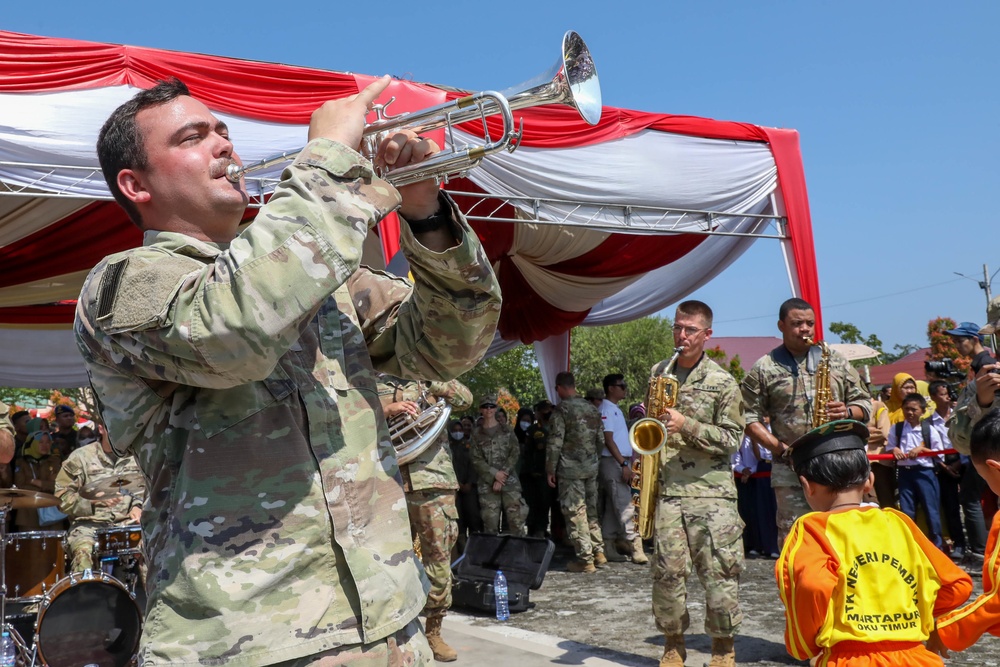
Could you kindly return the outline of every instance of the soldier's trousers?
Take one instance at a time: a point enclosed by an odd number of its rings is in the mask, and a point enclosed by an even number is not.
[[[402,629],[386,637],[368,644],[349,644],[307,657],[272,664],[271,667],[402,667],[434,665],[434,658],[419,620],[415,618]]]
[[[686,604],[687,591],[686,582],[692,563],[706,591],[705,633],[711,637],[730,637],[736,634],[743,618],[738,596],[740,574],[743,568],[743,550],[741,536],[744,525],[738,514],[735,499],[667,497],[658,499],[654,533],[655,554],[652,565],[653,590],[652,595],[652,608],[657,627],[666,635],[682,634],[691,624]]]
[[[597,482],[596,477],[584,479],[572,479],[560,478],[558,485],[560,507],[566,520],[567,536],[573,546],[577,558],[589,562],[593,561],[595,551],[603,551],[603,540],[597,512]]]
[[[81,572],[87,569],[97,570],[94,563],[94,549],[96,542],[96,532],[98,528],[109,527],[105,524],[92,524],[84,521],[76,520],[67,535],[67,544],[71,561],[72,572]]]
[[[512,475],[499,492],[494,492],[491,484],[478,484],[479,498],[484,533],[499,533],[501,512],[506,516],[508,531],[512,534],[520,536],[525,535],[525,521],[527,514],[527,507],[523,499],[519,480]]]
[[[775,496],[777,511],[776,521],[778,533],[778,548],[780,552],[795,520],[801,516],[812,511],[806,500],[797,476],[791,469],[789,465],[783,462],[775,462],[772,467],[772,474],[771,481]]]
[[[412,533],[419,539],[422,561],[431,585],[424,609],[428,616],[443,616],[452,604],[451,552],[458,538],[458,513],[455,501],[455,490],[429,489],[405,493]]]

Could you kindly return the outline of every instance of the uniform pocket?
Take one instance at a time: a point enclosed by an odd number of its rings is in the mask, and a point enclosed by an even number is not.
[[[200,428],[205,438],[210,438],[221,433],[290,395],[296,386],[279,364],[265,380],[220,390],[210,389],[203,389],[197,403],[196,414]]]

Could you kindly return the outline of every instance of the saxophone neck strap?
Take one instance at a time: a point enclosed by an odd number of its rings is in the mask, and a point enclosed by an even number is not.
[[[770,352],[772,360],[780,366],[784,368],[794,377],[798,377],[798,365],[790,351],[783,344]],[[822,358],[822,351],[821,347],[817,345],[810,348],[806,357],[806,370],[811,374],[815,374]]]

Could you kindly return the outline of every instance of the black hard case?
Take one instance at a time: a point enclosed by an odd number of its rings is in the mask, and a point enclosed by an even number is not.
[[[495,601],[493,587],[496,570],[502,570],[507,580],[509,611],[514,612],[526,611],[529,606],[529,591],[540,589],[554,552],[555,544],[548,539],[486,534],[474,534],[469,537],[464,554],[452,567],[454,579],[452,593],[454,606],[464,607],[478,611],[495,612]]]

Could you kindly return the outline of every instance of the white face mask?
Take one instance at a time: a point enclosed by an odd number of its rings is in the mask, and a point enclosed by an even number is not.
[[[531,422],[525,421],[520,421],[519,424],[522,430],[526,430],[531,426]]]
[[[451,434],[452,438],[458,441],[463,440],[464,436],[465,435],[463,431],[458,431],[456,432],[452,432]]]

